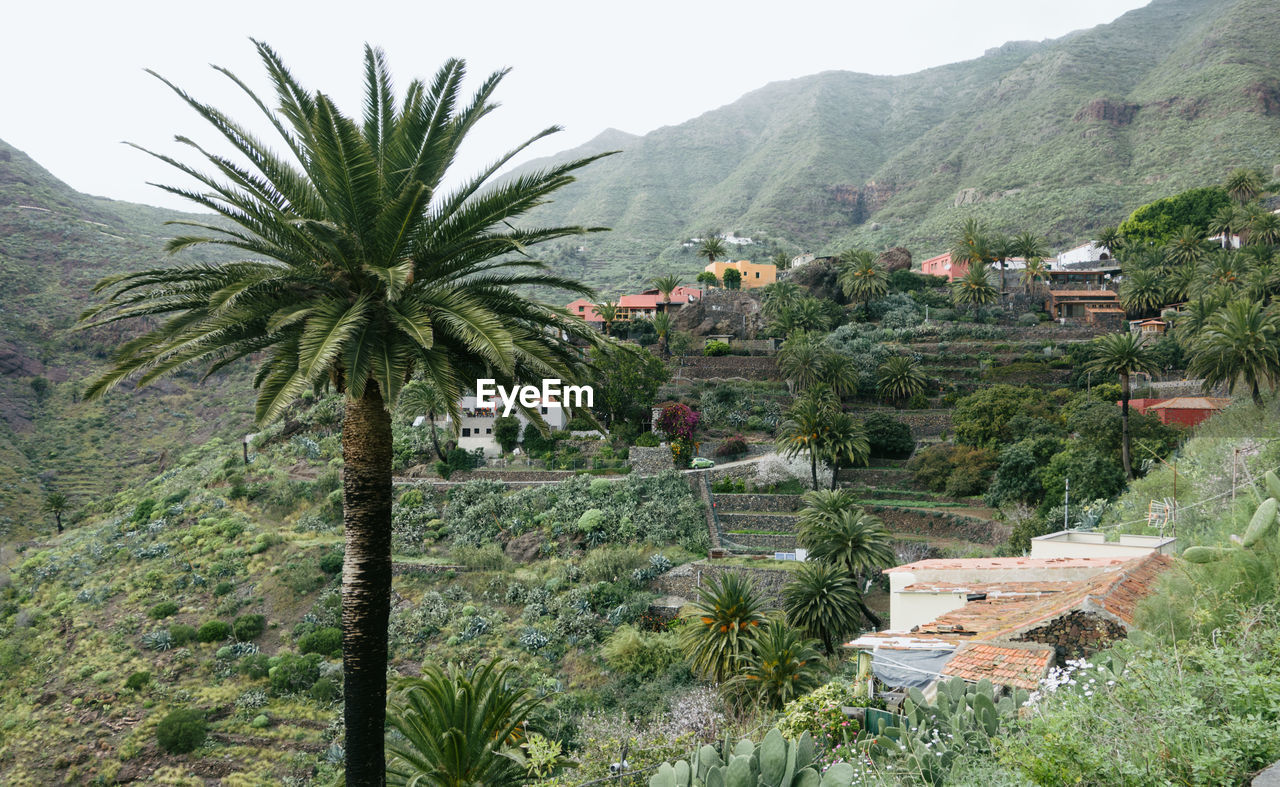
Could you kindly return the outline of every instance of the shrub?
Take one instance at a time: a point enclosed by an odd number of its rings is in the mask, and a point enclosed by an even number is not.
[[[642,632],[631,626],[621,626],[604,643],[601,653],[610,669],[642,677],[649,677],[661,674],[683,659],[675,633],[654,634]]]
[[[302,655],[286,652],[276,657],[276,664],[270,668],[269,675],[271,690],[277,695],[282,694],[304,692],[311,688],[319,678],[319,667],[324,659],[318,652]]]
[[[150,618],[158,620],[171,616],[177,612],[179,608],[178,604],[170,600],[166,600],[159,603],[150,608],[147,614]]]
[[[270,669],[269,657],[266,654],[259,653],[246,656],[240,663],[237,670],[242,674],[252,679],[260,679],[268,677]]]
[[[205,739],[207,726],[203,712],[193,709],[179,709],[170,713],[161,720],[157,728],[157,740],[160,748],[169,753],[178,754],[191,752],[201,745]]]
[[[635,440],[635,445],[641,447],[656,447],[661,443],[660,438],[654,433],[650,431],[641,433]]]
[[[904,423],[886,414],[873,412],[863,421],[870,447],[870,457],[877,458],[904,459],[910,456],[916,446],[909,427]]]
[[[138,671],[131,674],[125,681],[125,688],[135,691],[139,691],[151,682],[151,674],[147,671]]]
[[[263,729],[269,726],[270,720],[266,714],[259,714],[250,722],[250,726],[256,729]]]
[[[229,594],[234,588],[234,583],[224,580],[217,583],[212,591],[214,596],[219,597]]]
[[[298,641],[299,653],[306,654],[316,653],[327,657],[340,654],[342,645],[340,628],[327,627],[315,630],[301,637]]]
[[[703,352],[704,356],[725,356],[730,354],[731,348],[729,344],[718,340],[714,340],[706,343]]]
[[[474,546],[467,544],[457,544],[450,550],[451,557],[460,564],[474,570],[504,570],[509,562],[500,543],[490,543],[479,546]]]
[[[630,576],[633,570],[646,565],[646,560],[642,551],[637,548],[622,546],[606,546],[591,551],[584,559],[581,565],[583,577],[589,582],[613,582]]]
[[[312,699],[322,703],[329,703],[334,701],[341,696],[341,690],[338,684],[334,679],[327,677],[321,677],[312,686],[309,692]]]
[[[320,558],[319,565],[320,569],[325,573],[331,575],[339,574],[343,570],[344,554],[340,548],[327,552]]]
[[[744,455],[748,450],[748,445],[744,437],[740,435],[735,435],[725,440],[715,451],[715,456],[726,457],[734,457]]]
[[[217,642],[227,639],[231,634],[231,627],[228,623],[218,620],[211,620],[202,624],[196,632],[195,637],[198,642],[207,643]]]
[[[195,639],[197,631],[193,626],[182,624],[176,624],[170,627],[169,632],[172,644],[179,647],[185,645]]]
[[[265,616],[261,614],[247,614],[236,618],[232,625],[232,632],[238,641],[247,642],[255,639],[262,634],[266,626]]]

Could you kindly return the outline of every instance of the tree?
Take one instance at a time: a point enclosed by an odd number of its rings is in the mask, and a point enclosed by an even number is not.
[[[1011,251],[1014,256],[1020,256],[1024,259],[1023,276],[1024,285],[1028,280],[1025,272],[1034,265],[1043,271],[1043,258],[1048,255],[1048,251],[1041,237],[1032,232],[1027,231],[1018,234],[1011,240]]]
[[[1002,233],[992,233],[988,238],[988,246],[991,256],[999,269],[999,294],[1002,298],[1006,292],[1006,270],[1007,260],[1016,254],[1014,239]]]
[[[802,396],[788,412],[788,416],[778,427],[777,446],[779,453],[789,457],[807,453],[810,459],[813,489],[818,489],[817,462],[824,445],[823,435],[833,413],[831,408],[825,403],[812,396]]]
[[[869,464],[870,446],[866,432],[861,423],[847,413],[835,411],[830,417],[820,437],[821,446],[820,451],[823,460],[829,463],[832,469],[831,488],[835,490],[837,482],[837,468]]]
[[[777,317],[773,325],[776,330],[788,336],[797,331],[825,331],[829,328],[830,322],[824,303],[816,298],[805,296],[784,308]]]
[[[1240,233],[1243,228],[1243,214],[1236,205],[1228,204],[1220,207],[1213,215],[1207,225],[1207,231],[1212,235],[1220,235],[1220,249],[1227,249],[1230,245],[1231,237]]]
[[[659,389],[669,378],[666,365],[647,351],[637,349],[633,346],[614,343],[593,348],[590,357],[595,398],[595,409],[602,412],[608,425],[625,420],[640,426],[648,423],[652,406]]]
[[[998,384],[982,388],[958,400],[952,414],[952,422],[957,441],[970,446],[991,447],[1010,442],[1008,424],[1016,416],[1020,414],[1045,420],[1057,420],[1051,405],[1040,390],[1026,386],[1018,387],[1002,384]]]
[[[698,251],[698,256],[707,258],[709,263],[714,263],[718,257],[723,257],[726,252],[726,247],[721,237],[717,234],[710,234],[702,241]]]
[[[960,307],[968,307],[975,311],[994,302],[998,297],[996,289],[991,283],[988,270],[984,264],[980,265],[975,264],[971,266],[965,274],[951,284],[951,294],[953,302]]]
[[[492,661],[468,670],[451,665],[443,669],[429,662],[423,664],[421,678],[399,680],[388,711],[388,724],[404,738],[387,738],[387,782],[396,785],[434,785],[438,787],[467,787],[478,784],[517,787],[525,783],[526,775],[517,741],[532,731],[527,723],[543,700],[514,680],[513,667]]]
[[[792,258],[783,251],[778,251],[772,256],[771,261],[779,271],[789,270]]]
[[[849,249],[840,256],[840,266],[837,280],[846,296],[867,303],[876,298],[882,297],[887,294],[889,286],[887,269],[874,253],[866,250]]]
[[[280,108],[272,111],[242,80],[220,69],[247,93],[281,137],[283,156],[219,111],[168,85],[223,136],[240,162],[209,152],[182,137],[211,165],[211,175],[164,155],[155,155],[201,183],[205,191],[162,187],[219,215],[216,219],[180,219],[187,231],[167,243],[171,253],[205,243],[237,249],[250,259],[222,264],[193,264],[121,274],[98,283],[107,302],[85,313],[83,327],[136,318],[166,317],[118,349],[109,368],[85,393],[98,397],[128,377],[143,385],[188,363],[207,362],[211,373],[247,356],[259,356],[256,420],[261,425],[279,418],[302,393],[327,386],[346,396],[342,431],[345,552],[342,606],[347,785],[381,785],[385,779],[384,736],[388,621],[391,589],[392,440],[390,410],[415,370],[437,387],[457,419],[457,401],[470,381],[483,376],[509,387],[551,376],[578,383],[586,370],[569,338],[594,343],[599,339],[581,320],[520,294],[528,288],[552,288],[590,296],[588,288],[550,273],[525,251],[539,243],[587,232],[579,227],[518,228],[519,218],[573,180],[573,172],[594,159],[578,159],[492,185],[492,176],[526,145],[521,145],[451,191],[442,186],[458,148],[477,122],[494,108],[491,98],[506,72],[499,71],[482,81],[470,102],[460,95],[466,65],[449,59],[431,82],[413,81],[397,103],[382,52],[366,46],[364,114],[355,120],[341,113],[328,95],[304,89],[272,49],[256,42]]]
[[[804,291],[795,283],[788,281],[771,283],[761,290],[761,304],[763,314],[770,319],[775,319],[783,312],[799,303],[805,296]]]
[[[989,230],[977,219],[971,217],[964,220],[955,230],[949,252],[952,262],[967,265],[970,270],[977,268],[986,268],[995,258],[991,247]]]
[[[850,578],[892,564],[896,561],[888,532],[877,518],[856,507],[849,507],[830,513],[808,508],[802,511],[799,523],[799,542],[808,550],[810,559],[839,566]],[[878,628],[882,622],[859,598],[856,606],[873,627]],[[807,493],[806,502],[810,499]]]
[[[1024,267],[1020,273],[1021,282],[1029,295],[1038,285],[1038,283],[1047,281],[1049,277],[1048,272],[1042,260],[1030,259],[1025,263]]]
[[[1159,199],[1138,208],[1117,228],[1125,240],[1126,250],[1151,246],[1159,247],[1176,235],[1181,227],[1189,225],[1199,229],[1206,229],[1213,215],[1223,206],[1229,204],[1230,198],[1224,190],[1215,187],[1188,190],[1173,196]]]
[[[861,596],[852,577],[840,565],[808,560],[795,572],[791,581],[783,589],[784,608],[788,621],[821,642],[824,652],[829,656],[836,654],[842,639],[859,630],[862,617],[856,608]]]
[[[447,458],[440,444],[435,418],[451,412],[450,404],[440,393],[439,389],[427,380],[415,380],[406,384],[400,395],[398,405],[401,410],[411,416],[426,415],[431,433],[432,444],[438,460],[443,461]]]
[[[696,275],[695,281],[699,284],[710,287],[714,287],[718,284],[718,280],[714,273],[707,271],[702,271]]]
[[[669,314],[665,312],[659,312],[654,315],[652,324],[659,340],[659,349],[663,358],[669,358],[670,354],[668,338],[671,330],[671,318]]]
[[[903,422],[882,412],[873,412],[868,414],[864,420],[864,427],[867,431],[871,458],[907,459],[912,453],[916,444],[909,427]]]
[[[821,381],[821,362],[829,350],[824,344],[820,335],[801,331],[792,334],[782,343],[777,356],[778,371],[794,391],[802,391]]]
[[[1260,246],[1269,247],[1280,244],[1280,216],[1270,211],[1262,211],[1250,218],[1247,225],[1248,240],[1249,246]]]
[[[716,682],[723,682],[737,669],[741,656],[745,655],[767,619],[763,611],[764,605],[749,578],[737,571],[710,578],[705,587],[700,589],[699,597],[681,630],[682,643],[694,673]]]
[[[1187,265],[1194,266],[1198,264],[1206,258],[1211,248],[1210,244],[1205,239],[1203,229],[1190,225],[1184,225],[1163,247],[1164,264],[1174,267]]]
[[[1280,378],[1280,319],[1274,307],[1266,310],[1258,302],[1234,301],[1211,317],[1191,346],[1188,373],[1204,378],[1206,388],[1225,382],[1232,394],[1238,382],[1242,381],[1248,386],[1255,406],[1262,407],[1261,387],[1265,383],[1274,386]]]
[[[900,403],[924,391],[928,383],[927,378],[921,370],[918,363],[912,358],[905,356],[893,356],[886,360],[878,369],[877,391],[882,398],[892,403]]]
[[[741,282],[741,272],[735,268],[725,268],[723,275],[723,286],[729,290],[739,290]]]
[[[56,491],[52,491],[47,494],[43,502],[42,507],[43,511],[54,516],[56,527],[58,533],[64,533],[64,528],[62,522],[62,516],[67,511],[69,503],[65,494]]]
[[[1262,177],[1256,170],[1245,168],[1237,168],[1230,173],[1223,187],[1227,194],[1237,203],[1242,205],[1251,201],[1262,193],[1264,188]]]
[[[1122,441],[1122,464],[1125,475],[1131,479],[1135,477],[1132,467],[1129,425],[1129,402],[1131,394],[1130,378],[1133,373],[1157,373],[1159,370],[1141,334],[1129,332],[1104,335],[1094,340],[1094,357],[1085,367],[1090,372],[1119,376],[1121,385]]]
[[[593,304],[594,309],[602,321],[606,336],[611,335],[611,328],[614,323],[618,321],[619,307],[615,304],[607,302],[601,302]]]
[[[1107,249],[1113,258],[1119,259],[1127,241],[1116,225],[1109,225],[1099,230],[1096,244]]]
[[[652,283],[659,291],[663,295],[665,303],[669,304],[671,300],[671,295],[674,290],[680,286],[680,277],[669,274],[655,278]]]
[[[518,443],[522,425],[515,416],[501,416],[494,419],[493,430],[494,439],[498,442],[504,453],[510,453]]]
[[[725,688],[737,693],[766,708],[778,711],[788,702],[821,686],[823,671],[821,656],[813,646],[813,641],[806,638],[781,620],[775,619],[769,621],[751,643],[749,649],[739,657],[738,672]]]
[[[1121,284],[1119,298],[1122,306],[1128,313],[1136,315],[1148,315],[1157,313],[1166,301],[1166,276],[1155,268],[1139,268],[1128,273]]]

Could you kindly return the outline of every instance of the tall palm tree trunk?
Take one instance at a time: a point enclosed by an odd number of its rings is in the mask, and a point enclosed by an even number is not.
[[[860,594],[858,598],[857,605],[861,613],[868,622],[877,630],[882,626],[882,619],[874,613],[865,603]]]
[[[816,451],[811,447],[810,449],[811,463],[812,489],[816,491],[819,487],[817,473],[816,469],[817,463]]]
[[[431,430],[431,436],[434,449],[437,456],[440,461],[447,461],[446,455],[442,449],[439,441],[434,417],[434,413],[428,412],[428,418]]]
[[[381,787],[385,782],[384,729],[388,648],[387,633],[390,606],[391,574],[392,445],[391,419],[377,386],[370,381],[363,398],[347,400],[342,433],[344,465],[343,485],[345,542],[342,600],[342,629],[346,738],[346,785],[359,786]]]
[[[1129,413],[1129,404],[1131,392],[1130,387],[1130,375],[1126,373],[1120,375],[1121,379],[1122,395],[1122,463],[1126,478],[1134,479],[1131,463]]]

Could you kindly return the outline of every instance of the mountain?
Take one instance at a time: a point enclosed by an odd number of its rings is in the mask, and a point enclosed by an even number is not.
[[[102,367],[112,348],[138,326],[108,326],[86,331],[73,330],[78,315],[93,302],[92,286],[104,276],[173,262],[163,251],[167,220],[184,217],[176,212],[82,195],[61,182],[20,151],[0,141],[0,299],[5,317],[0,323],[0,535],[50,527],[38,517],[39,504],[45,493],[57,490],[69,495],[73,510],[91,507],[129,482],[162,472],[176,453],[215,435],[231,439],[250,430],[248,366],[202,384],[194,374],[180,375],[136,393],[125,388],[91,404],[79,399],[85,380]],[[216,258],[212,251],[183,256],[191,262]]]
[[[711,228],[767,241],[747,255],[758,258],[773,250],[834,251],[854,244],[877,248],[904,243],[919,257],[943,250],[949,230],[962,216],[977,215],[1009,231],[1034,230],[1059,247],[1080,240],[1102,225],[1116,223],[1145,201],[1222,178],[1233,166],[1271,167],[1280,161],[1280,19],[1271,0],[1157,0],[1110,23],[1047,42],[1011,42],[976,59],[898,77],[832,72],[771,84],[679,125],[629,139],[612,130],[581,147],[526,166],[531,168],[613,147],[621,153],[593,164],[534,219],[608,226],[614,231],[582,241],[583,253],[598,263],[582,267],[597,284],[632,284],[647,275],[654,260],[688,273],[699,267],[692,249],[680,243]]]

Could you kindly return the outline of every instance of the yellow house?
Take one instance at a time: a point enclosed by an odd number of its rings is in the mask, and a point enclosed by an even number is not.
[[[776,281],[776,266],[771,263],[755,263],[745,260],[740,260],[736,262],[720,261],[711,262],[703,269],[715,275],[718,281],[723,281],[724,273],[727,269],[736,269],[741,275],[741,289],[752,289],[766,286]]]

